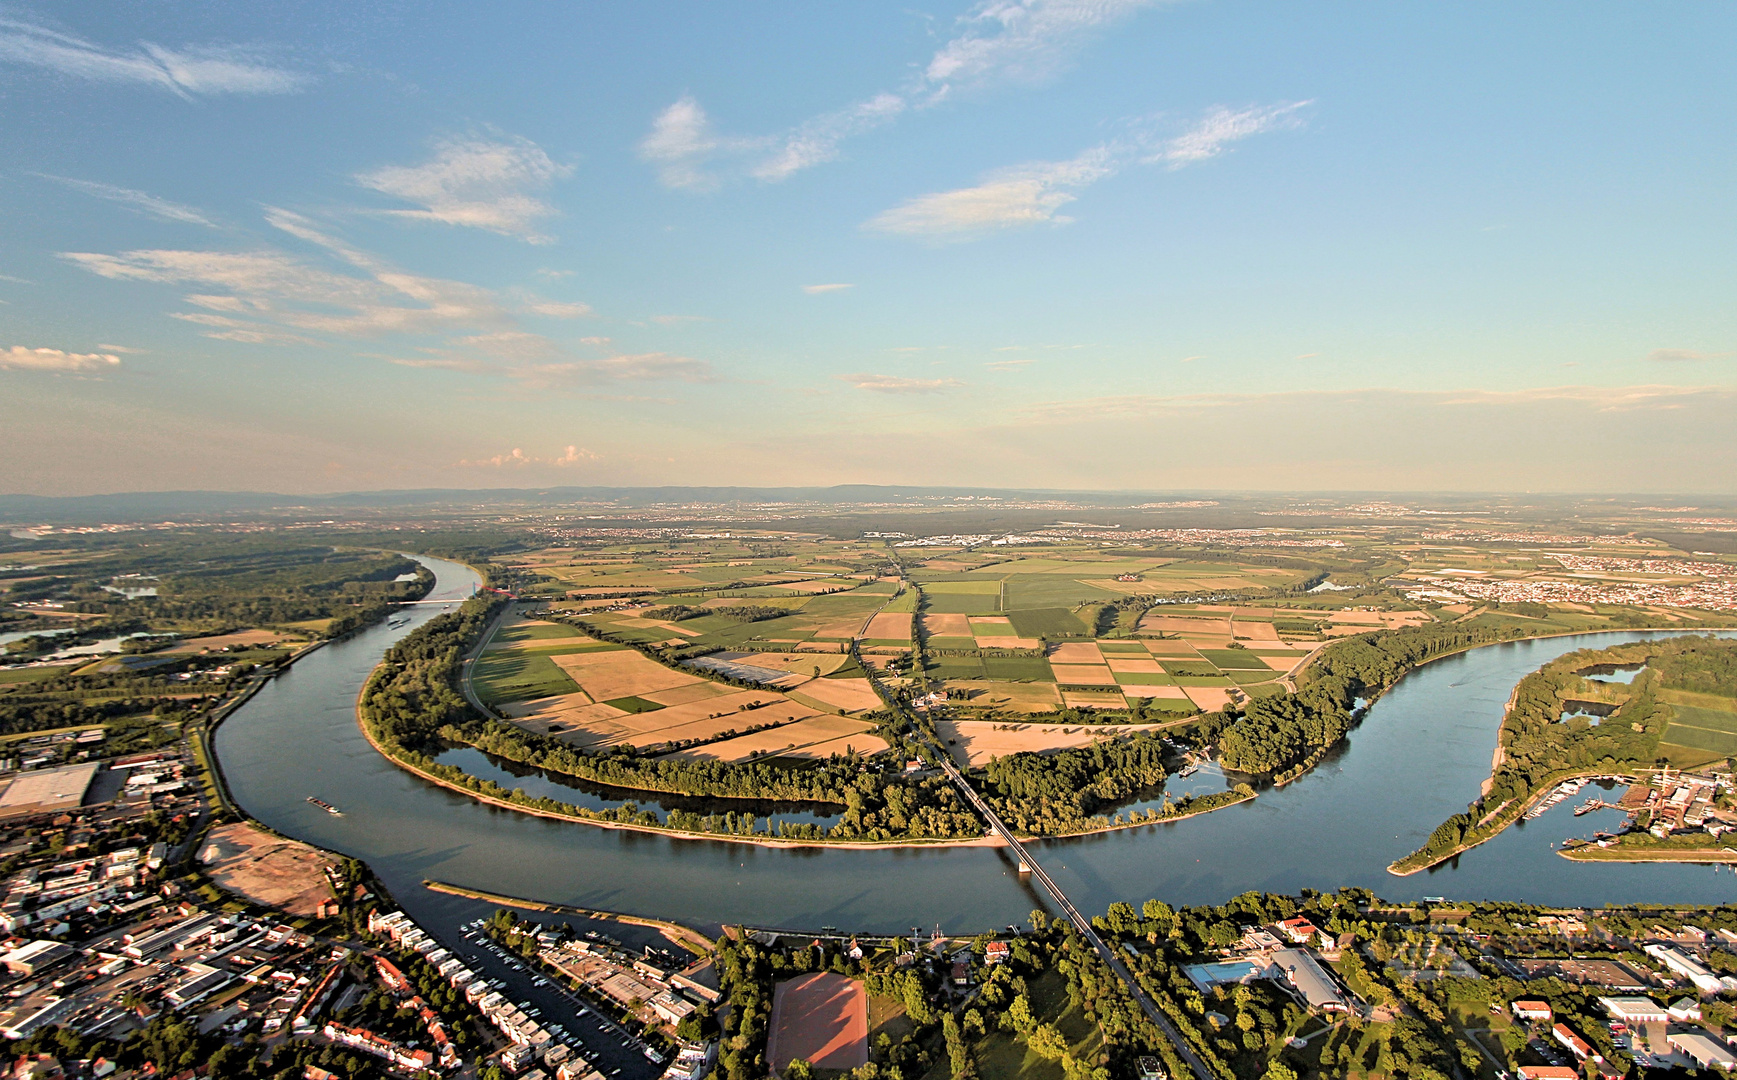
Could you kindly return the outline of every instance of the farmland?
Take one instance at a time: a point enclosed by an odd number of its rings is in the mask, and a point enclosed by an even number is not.
[[[870,722],[853,717],[881,705],[863,673],[844,653],[719,653],[705,658],[739,675],[736,682],[760,682],[760,688],[747,689],[708,678],[709,668],[663,664],[626,645],[594,638],[569,624],[514,616],[476,663],[473,678],[482,699],[524,730],[594,752],[624,747],[686,759],[746,760],[767,755],[809,760],[847,753],[869,754],[887,749]]]

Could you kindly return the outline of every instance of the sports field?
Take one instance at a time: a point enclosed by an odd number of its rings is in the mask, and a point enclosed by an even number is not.
[[[777,1076],[793,1061],[801,1059],[818,1068],[833,1070],[852,1070],[868,1063],[868,1022],[867,995],[861,983],[841,975],[821,971],[778,983],[774,991],[767,1048],[769,1069]]]

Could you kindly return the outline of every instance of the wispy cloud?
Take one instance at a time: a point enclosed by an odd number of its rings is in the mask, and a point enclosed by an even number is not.
[[[822,294],[852,289],[855,284],[847,283],[828,283],[824,284],[805,285],[801,287],[803,292],[810,295]]]
[[[988,82],[1001,79],[1032,81],[1048,78],[1068,62],[1087,41],[1103,29],[1152,4],[1151,0],[983,0],[960,20],[965,30],[936,51],[924,70],[924,79],[932,91],[943,93],[954,85]]]
[[[888,124],[911,108],[936,103],[958,86],[985,84],[1002,80],[1037,81],[1058,71],[1093,34],[1156,0],[983,0],[961,19],[960,32],[932,54],[920,73],[897,90],[882,91],[849,106],[823,113],[779,134],[744,136],[719,134],[699,102],[687,94],[659,113],[639,147],[641,157],[657,167],[660,181],[666,187],[694,191],[713,191],[729,178],[748,177],[773,183],[838,157],[845,140]]]
[[[999,372],[1012,371],[1035,363],[1035,359],[1025,358],[1023,359],[1013,359],[987,362],[983,365],[987,370]]]
[[[1099,146],[1069,161],[1029,163],[993,173],[977,186],[919,196],[878,215],[865,225],[871,230],[898,235],[940,238],[965,238],[1001,229],[1044,223],[1064,223],[1072,220],[1056,212],[1077,198],[1071,191],[1113,174],[1117,167],[1111,146]]]
[[[32,348],[16,345],[0,352],[0,369],[60,373],[83,373],[107,370],[121,365],[120,357],[111,353],[74,353],[52,348]]]
[[[568,319],[585,317],[594,313],[590,305],[582,302],[563,302],[543,300],[537,300],[527,304],[525,308],[527,312],[550,317]]]
[[[1215,105],[1193,128],[1181,135],[1164,141],[1156,151],[1142,159],[1147,163],[1163,163],[1173,170],[1218,156],[1232,143],[1266,132],[1298,127],[1302,122],[1297,112],[1313,102],[1308,100],[1235,110]]]
[[[1074,219],[1057,212],[1078,198],[1075,192],[1119,172],[1131,162],[1164,163],[1174,170],[1218,155],[1229,143],[1268,131],[1301,125],[1296,111],[1310,103],[1305,101],[1233,111],[1217,106],[1183,135],[1161,140],[1142,133],[1098,145],[1067,161],[1029,163],[989,173],[978,185],[915,197],[870,219],[863,227],[872,231],[937,240],[970,239],[1004,229],[1042,224],[1067,224]]]
[[[770,152],[750,168],[751,175],[764,181],[780,181],[799,171],[836,159],[843,140],[887,124],[905,110],[907,103],[903,97],[892,93],[883,93],[846,108],[814,118],[774,141]]]
[[[1705,361],[1731,355],[1726,353],[1713,353],[1677,348],[1659,348],[1651,351],[1647,358],[1650,362],[1663,363],[1681,363]]]
[[[69,77],[95,81],[146,85],[187,97],[225,93],[270,94],[293,92],[310,83],[309,77],[276,64],[263,49],[231,44],[189,45],[176,49],[145,42],[132,49],[110,48],[33,23],[0,16],[0,60],[45,69]]]
[[[963,382],[955,378],[923,379],[871,373],[838,374],[836,378],[862,390],[891,394],[925,394],[936,393],[964,386]]]
[[[38,173],[33,175],[59,183],[94,197],[119,204],[160,220],[217,228],[217,225],[196,209],[156,197],[144,192],[100,182],[70,178]]]
[[[389,215],[403,219],[477,228],[539,244],[552,239],[535,228],[537,222],[556,213],[554,208],[533,193],[572,173],[571,167],[557,164],[535,143],[523,138],[470,138],[450,139],[437,145],[434,158],[418,166],[391,166],[358,175],[356,181],[369,189],[418,205],[420,209],[383,211]]]

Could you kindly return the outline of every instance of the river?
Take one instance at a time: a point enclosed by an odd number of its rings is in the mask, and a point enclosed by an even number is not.
[[[535,817],[492,807],[424,781],[388,763],[362,738],[353,709],[358,690],[387,647],[448,608],[422,604],[402,627],[376,626],[305,656],[221,724],[215,745],[235,800],[266,826],[367,862],[414,916],[438,923],[487,909],[420,888],[428,878],[515,896],[666,918],[704,927],[733,923],[813,929],[828,925],[874,933],[939,927],[952,934],[1023,922],[1041,898],[996,848],[791,849],[674,838]],[[1384,867],[1420,845],[1439,823],[1475,797],[1488,771],[1504,704],[1519,679],[1568,650],[1644,639],[1647,632],[1618,632],[1488,646],[1423,665],[1377,702],[1342,746],[1305,778],[1250,802],[1183,821],[1031,846],[1081,911],[1100,912],[1112,901],[1157,897],[1173,904],[1217,903],[1249,888],[1284,893],[1356,885],[1396,900],[1431,895],[1585,906],[1628,901],[1710,903],[1737,898],[1737,876],[1696,866],[1577,864],[1555,856],[1553,845],[1609,823],[1602,813],[1574,819],[1570,801],[1431,872],[1396,879]],[[460,564],[424,557],[439,579],[430,599],[463,599],[477,580]],[[305,801],[311,795],[335,804],[345,813],[335,818]]]

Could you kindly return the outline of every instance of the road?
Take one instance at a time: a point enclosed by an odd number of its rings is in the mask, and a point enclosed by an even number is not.
[[[515,602],[507,602],[477,644],[463,661],[461,665],[460,687],[468,702],[483,716],[492,719],[499,719],[496,713],[483,704],[474,689],[472,675],[474,664],[490,646],[494,637],[505,621],[515,609]]]

